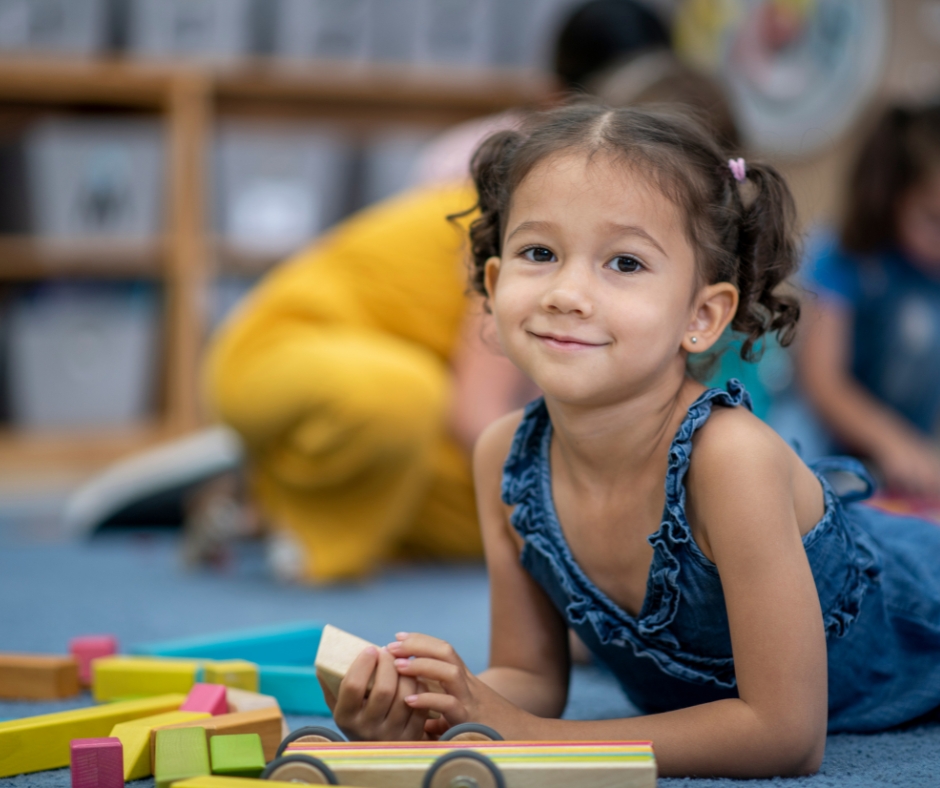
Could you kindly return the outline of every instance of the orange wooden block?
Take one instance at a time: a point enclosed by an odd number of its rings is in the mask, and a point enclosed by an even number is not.
[[[207,743],[214,735],[223,735],[249,733],[258,733],[261,738],[263,751],[267,762],[276,758],[277,749],[282,739],[282,726],[283,718],[280,709],[276,707],[269,707],[255,710],[214,716],[198,720],[156,728],[151,733],[151,762],[155,763],[156,735],[157,731],[169,728],[182,728],[201,727],[205,729],[207,734]]]
[[[72,697],[80,692],[78,665],[74,657],[68,656],[13,654],[0,654],[0,698],[42,700]]]

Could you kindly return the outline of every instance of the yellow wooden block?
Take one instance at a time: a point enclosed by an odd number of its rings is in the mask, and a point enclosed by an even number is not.
[[[173,711],[117,724],[109,735],[121,740],[123,748],[124,781],[139,779],[153,775],[150,744],[151,731],[157,727],[196,720],[211,716],[208,712]]]
[[[196,681],[200,663],[195,660],[169,660],[150,658],[118,657],[99,658],[92,661],[92,689],[95,700],[100,702],[128,696],[150,696],[168,693],[188,693]]]
[[[115,725],[128,720],[137,719],[176,709],[186,700],[184,694],[169,694],[160,696],[0,722],[0,777],[67,766],[70,762],[69,741],[78,738],[106,738]]]
[[[244,660],[223,660],[204,663],[204,674],[202,682],[212,684],[219,684],[252,692],[257,692],[259,684],[258,671],[258,666],[254,663]]]

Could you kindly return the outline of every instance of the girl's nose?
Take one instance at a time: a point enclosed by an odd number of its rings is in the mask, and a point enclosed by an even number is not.
[[[575,314],[584,317],[590,316],[593,312],[593,303],[590,297],[589,274],[589,266],[578,266],[573,261],[560,266],[558,272],[552,279],[543,296],[541,305],[546,311],[564,314]]]

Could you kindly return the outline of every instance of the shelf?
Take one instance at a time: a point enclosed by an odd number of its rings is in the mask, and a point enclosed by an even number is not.
[[[103,467],[128,454],[151,446],[172,436],[163,426],[146,424],[135,427],[105,428],[74,430],[20,430],[8,427],[0,431],[0,474],[20,473],[32,470],[41,471],[66,467],[77,468],[90,472]]]
[[[59,277],[76,277],[120,279],[145,278],[150,279],[162,277],[166,244],[163,240],[140,241],[88,239],[42,239],[25,236],[0,236],[0,280],[9,282],[38,280]]]

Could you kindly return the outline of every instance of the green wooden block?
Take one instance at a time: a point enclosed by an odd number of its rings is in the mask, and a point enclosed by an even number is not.
[[[175,781],[193,777],[211,774],[206,733],[205,729],[200,727],[157,730],[156,740],[154,773],[156,788],[168,788]]]
[[[260,734],[255,733],[220,735],[213,736],[210,741],[212,773],[218,775],[240,777],[258,777],[266,766]]]

